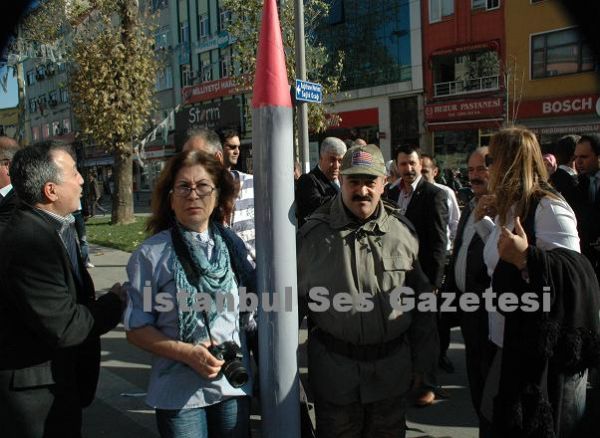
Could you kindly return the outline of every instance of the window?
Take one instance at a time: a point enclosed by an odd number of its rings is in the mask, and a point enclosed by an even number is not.
[[[339,24],[344,22],[344,4],[343,0],[331,0],[328,20],[328,24],[332,25]]]
[[[180,68],[181,76],[181,80],[182,86],[188,86],[192,85],[192,75],[191,66],[188,64],[184,65],[181,65]]]
[[[40,140],[40,128],[39,126],[37,127],[33,127],[32,130],[33,141],[35,142]]]
[[[44,140],[48,138],[50,136],[49,125],[50,124],[46,123],[42,125],[42,140]]]
[[[63,87],[63,88],[60,89],[60,102],[63,103],[67,103],[69,100],[69,94],[68,89]]]
[[[46,70],[44,65],[41,65],[36,68],[36,79],[39,81],[44,79],[45,77]]]
[[[219,30],[222,31],[226,31],[229,24],[231,20],[231,12],[222,8],[219,8]]]
[[[160,9],[164,9],[168,7],[168,0],[152,0],[152,11],[155,12]]]
[[[220,74],[221,78],[228,77],[233,75],[231,59],[231,55],[228,53],[229,54],[221,55],[220,63],[220,67],[221,69]]]
[[[212,66],[210,60],[211,59],[204,59],[202,60],[201,73],[202,81],[204,82],[213,80],[212,79]]]
[[[188,45],[189,43],[189,25],[187,21],[186,22],[180,23],[180,42],[184,45]]]
[[[439,22],[444,18],[450,16],[454,14],[454,0],[429,0],[429,15],[430,23]]]
[[[35,83],[36,81],[35,76],[36,78],[36,74],[34,70],[29,70],[26,74],[27,85],[31,85]]]
[[[62,122],[63,126],[63,134],[67,134],[71,132],[71,124],[70,119],[66,118],[65,120],[64,118]]]
[[[36,111],[37,107],[37,99],[33,98],[32,98],[30,99],[29,100],[29,111],[30,113],[34,113]]]
[[[62,134],[60,123],[59,121],[55,121],[53,122],[52,123],[52,136],[57,136]]]
[[[172,73],[171,66],[167,66],[162,68],[157,71],[156,87],[156,91],[159,91],[172,88],[173,86]]]
[[[473,10],[480,9],[484,9],[488,10],[497,9],[500,7],[500,0],[472,0],[472,8]]]
[[[50,107],[54,107],[58,105],[59,101],[59,94],[58,90],[55,90],[49,93],[49,101],[48,103]]]
[[[576,73],[595,70],[597,64],[592,52],[587,46],[579,32],[576,28],[571,28],[563,30],[532,36],[531,42],[532,50],[532,59],[531,72],[532,78],[541,78]]]
[[[204,39],[208,37],[209,35],[209,28],[208,15],[201,15],[199,16],[198,31],[199,35],[199,39]]]
[[[158,30],[155,34],[155,49],[158,50],[163,49],[167,49],[169,46],[169,30],[168,26],[165,26]]]

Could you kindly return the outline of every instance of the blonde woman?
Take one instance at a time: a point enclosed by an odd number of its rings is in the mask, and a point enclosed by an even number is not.
[[[496,213],[493,229],[485,244],[484,257],[492,283],[491,293],[516,297],[517,306],[500,306],[501,299],[496,300],[499,310],[489,312],[489,338],[495,348],[495,356],[486,381],[481,411],[492,423],[492,437],[570,437],[579,425],[585,406],[587,368],[600,357],[594,342],[598,342],[598,285],[588,262],[581,256],[575,216],[569,205],[547,182],[547,173],[538,141],[533,133],[519,126],[501,129],[492,139],[486,160],[490,170],[490,196],[480,207]],[[525,293],[538,300],[538,310],[519,304]],[[548,308],[542,308],[544,293],[548,299]]]

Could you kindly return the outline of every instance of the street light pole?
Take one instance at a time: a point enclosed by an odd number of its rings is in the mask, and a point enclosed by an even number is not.
[[[296,77],[304,81],[306,80],[305,42],[304,19],[304,5],[303,0],[295,0],[295,31]],[[297,101],[298,131],[298,136],[299,146],[302,153],[303,168],[306,173],[310,171],[309,147],[308,124],[307,102]]]

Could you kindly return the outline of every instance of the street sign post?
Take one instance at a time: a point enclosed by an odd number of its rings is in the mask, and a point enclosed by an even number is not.
[[[296,91],[295,96],[297,101],[301,101],[315,103],[322,103],[322,85],[320,84],[296,79]]]

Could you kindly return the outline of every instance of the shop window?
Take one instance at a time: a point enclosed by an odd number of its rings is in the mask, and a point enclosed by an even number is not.
[[[62,131],[63,129],[63,134],[67,134],[71,132],[71,124],[70,119],[66,118],[67,119],[63,119],[62,124],[63,126]]]
[[[576,27],[568,29],[532,36],[531,42],[532,52],[531,74],[534,79],[591,71],[595,70],[596,66],[596,60],[592,52],[586,44]]]
[[[429,0],[429,19],[430,23],[438,22],[445,18],[450,16],[454,14],[454,0]]]
[[[37,127],[33,127],[32,130],[33,141],[35,142],[40,140],[40,128],[38,125]]]
[[[500,0],[472,0],[472,8],[473,10],[480,9],[484,9],[488,10],[497,9],[500,7]]]
[[[47,140],[50,134],[50,128],[48,123],[46,123],[42,125],[42,140]]]

